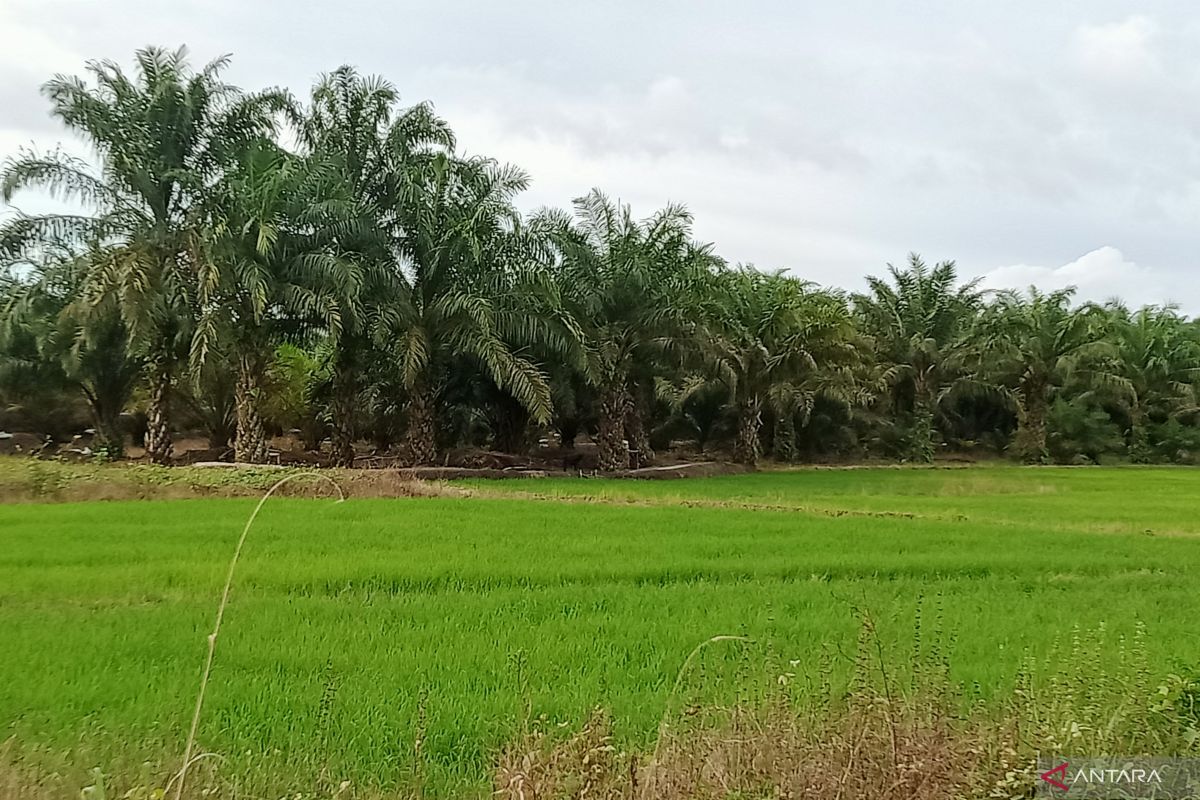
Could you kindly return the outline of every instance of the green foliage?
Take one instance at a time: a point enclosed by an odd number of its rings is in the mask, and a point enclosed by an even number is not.
[[[1113,377],[1104,371],[1111,359],[1112,345],[1103,339],[1105,317],[1093,307],[1075,308],[1071,306],[1072,289],[1043,294],[1032,286],[1025,295],[1014,292],[1003,292],[985,309],[978,323],[981,369],[985,387],[992,386],[1014,407],[1019,424],[1012,447],[1027,462],[1042,463],[1050,456],[1047,444],[1047,407],[1069,383],[1077,390],[1093,388],[1111,383]]]
[[[332,368],[330,362],[331,353],[327,347],[318,347],[313,352],[289,343],[278,346],[267,371],[263,413],[273,426],[283,430],[298,429],[307,448],[316,449],[324,435]]]
[[[729,266],[711,243],[696,241],[688,208],[672,203],[642,218],[597,188],[576,199],[570,212],[546,208],[526,218],[517,209],[529,176],[514,166],[460,153],[451,127],[424,102],[405,107],[391,83],[344,66],[321,77],[303,102],[277,90],[245,92],[222,81],[225,58],[193,70],[184,51],[146,48],[128,73],[110,60],[88,64],[88,79],[57,76],[44,86],[53,115],[97,150],[95,167],[61,153],[17,152],[0,169],[0,197],[41,189],[78,206],[78,213],[10,217],[0,229],[0,403],[25,425],[58,435],[72,433],[79,408],[88,408],[105,458],[119,458],[127,438],[116,422],[124,411],[143,411],[149,458],[170,464],[172,433],[184,426],[205,428],[214,449],[232,444],[237,461],[265,461],[268,431],[298,429],[311,450],[328,435],[335,460],[351,466],[362,439],[411,463],[434,463],[449,447],[486,445],[520,451],[555,428],[567,444],[590,432],[605,471],[640,465],[679,439],[694,440],[712,454],[754,464],[766,450],[777,459],[883,457],[925,462],[962,452],[1004,452],[1030,463],[1114,458],[1190,462],[1200,419],[1200,326],[1170,308],[1076,305],[1072,290],[983,293],[948,260],[929,267],[916,253],[849,299],[784,273]],[[1123,443],[1114,449],[1107,425],[1116,425]]]
[[[107,256],[94,250],[76,258],[60,252],[49,253],[26,277],[7,286],[8,295],[0,299],[0,383],[7,396],[27,405],[56,400],[64,394],[75,394],[86,402],[96,434],[97,449],[108,458],[121,458],[124,438],[117,419],[130,401],[142,362],[132,353],[126,323],[111,302],[90,302],[82,293],[83,276]]]
[[[1136,462],[1149,462],[1153,457],[1148,426],[1151,422],[1191,413],[1196,407],[1196,383],[1200,378],[1200,338],[1195,325],[1189,323],[1172,308],[1147,307],[1131,312],[1118,302],[1107,305],[1109,328],[1115,351],[1110,368],[1113,375],[1108,391],[1125,409],[1128,422],[1126,436],[1130,458]]]
[[[73,288],[85,305],[114,304],[129,335],[128,347],[143,356],[151,386],[147,448],[155,461],[166,462],[171,456],[170,395],[177,367],[201,310],[197,278],[198,254],[202,249],[206,196],[247,149],[274,131],[274,115],[286,106],[284,95],[273,91],[248,96],[219,78],[229,60],[217,59],[196,72],[189,66],[186,50],[147,48],[136,52],[136,72],[130,77],[112,60],[88,63],[92,86],[79,77],[56,76],[43,87],[56,117],[90,144],[99,157],[99,171],[58,151],[44,155],[25,150],[6,160],[0,175],[0,196],[7,202],[20,190],[39,189],[83,207],[80,214],[17,215],[0,229],[0,257],[36,261],[48,246],[101,251]]]
[[[1200,459],[1200,427],[1182,422],[1178,417],[1171,417],[1164,422],[1150,425],[1149,437],[1157,458],[1171,463],[1188,464],[1196,464]]]
[[[53,499],[58,497],[68,484],[69,477],[66,471],[58,467],[34,461],[28,464],[26,478],[33,497],[39,499]]]
[[[1104,409],[1085,399],[1066,400],[1061,397],[1052,403],[1049,409],[1047,424],[1048,429],[1047,444],[1049,452],[1057,463],[1101,463],[1122,452],[1125,446],[1119,428]]]
[[[704,295],[710,304],[705,322],[707,341],[701,354],[702,368],[727,390],[739,422],[735,458],[751,465],[758,459],[761,415],[766,408],[778,419],[807,418],[818,396],[834,397],[849,403],[855,388],[844,370],[857,358],[850,313],[842,296],[818,290],[782,273],[767,274],[747,267],[718,273],[712,279],[715,285]]]
[[[922,461],[930,460],[935,450],[936,423],[944,399],[968,373],[968,364],[976,343],[967,334],[983,299],[974,280],[959,286],[955,262],[942,262],[930,269],[915,252],[903,269],[888,265],[891,282],[872,276],[867,279],[870,292],[853,296],[854,309],[882,370],[878,379],[891,387],[890,407],[897,420],[904,457]]]
[[[649,403],[655,392],[656,379],[666,370],[678,369],[688,350],[696,350],[698,322],[704,302],[711,298],[702,291],[711,273],[724,265],[709,246],[692,240],[692,216],[682,205],[668,205],[644,220],[635,219],[630,206],[614,202],[597,188],[574,201],[574,215],[555,210],[542,212],[531,221],[530,229],[551,247],[553,262],[552,279],[582,350],[580,363],[567,366],[596,390],[596,433],[601,469],[609,470],[627,467],[627,446],[645,453],[649,448]]]

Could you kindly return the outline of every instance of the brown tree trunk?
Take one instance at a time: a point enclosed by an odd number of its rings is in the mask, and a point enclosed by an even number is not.
[[[1148,434],[1145,423],[1145,416],[1139,401],[1135,402],[1131,408],[1130,415],[1131,422],[1129,444],[1129,452],[1132,463],[1148,463],[1152,460]]]
[[[756,464],[761,454],[761,450],[759,434],[761,425],[761,402],[759,398],[755,397],[738,404],[738,415],[734,454],[735,462],[752,466]]]
[[[304,450],[311,452],[319,451],[321,442],[326,432],[326,428],[319,418],[314,414],[314,418],[302,421],[300,428],[300,436]]]
[[[625,435],[629,449],[629,469],[638,469],[652,464],[655,455],[651,446],[647,426],[650,410],[646,392],[634,383],[629,386],[629,394],[625,402],[625,415],[624,419]]]
[[[577,417],[563,418],[557,419],[556,428],[559,434],[560,444],[563,449],[572,450],[575,448],[576,440],[580,427],[580,423]]]
[[[124,458],[124,436],[116,419],[97,421],[96,446],[95,450],[105,461],[116,461]]]
[[[613,380],[601,390],[599,401],[597,438],[598,458],[598,467],[601,471],[612,472],[626,468],[629,460],[628,447],[625,440],[625,429],[627,397],[622,380]]]
[[[530,415],[527,409],[520,403],[509,395],[505,394],[496,400],[494,414],[493,448],[501,452],[522,455],[528,451],[530,443],[529,427]]]
[[[124,455],[124,433],[121,428],[119,419],[120,413],[119,409],[114,413],[108,409],[102,407],[89,393],[88,397],[92,413],[93,424],[96,431],[93,449],[98,457],[107,461],[113,461],[120,460]]]
[[[148,419],[145,440],[146,453],[152,462],[165,465],[171,463],[173,447],[170,426],[170,412],[169,405],[170,399],[171,377],[167,369],[157,365],[152,371],[150,393],[147,413]]]
[[[228,430],[222,430],[209,428],[208,435],[208,448],[214,450],[223,450],[228,448],[229,442],[236,434],[236,430],[232,433]]]
[[[355,459],[354,441],[355,437],[355,405],[358,399],[358,392],[352,378],[345,374],[343,368],[342,373],[336,376],[331,407],[331,447],[334,464],[343,467],[352,467]]]
[[[934,408],[935,402],[931,390],[923,379],[918,381],[915,387],[913,423],[908,433],[909,437],[906,456],[910,459],[927,463],[932,462],[936,451],[935,442]]]
[[[407,441],[410,457],[414,466],[435,465],[437,456],[435,405],[434,394],[427,381],[422,380],[412,389],[407,406]]]
[[[235,461],[247,463],[265,463],[267,455],[267,447],[265,430],[259,410],[259,403],[263,370],[257,360],[251,356],[244,356],[240,360],[234,395],[237,421],[237,429],[235,439]]]
[[[1032,464],[1043,464],[1049,460],[1047,444],[1047,407],[1044,397],[1034,393],[1018,406],[1018,429],[1015,436],[1016,450],[1024,462]]]
[[[794,461],[796,457],[796,432],[793,415],[784,411],[780,411],[776,415],[774,428],[772,449],[774,457],[779,461],[787,463]]]
[[[95,456],[102,460],[113,461],[121,459],[124,454],[124,433],[120,424],[121,406],[107,403],[104,397],[93,392],[86,386],[81,384],[80,388],[87,402],[95,431],[95,435],[92,443]]]

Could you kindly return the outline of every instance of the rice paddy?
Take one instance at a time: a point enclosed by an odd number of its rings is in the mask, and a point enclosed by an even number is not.
[[[1092,657],[1112,672],[1128,668],[1121,645],[1142,636],[1153,674],[1192,674],[1200,660],[1198,570],[1200,566],[1200,471],[1163,468],[1028,469],[1001,467],[946,470],[885,469],[807,470],[661,482],[561,479],[466,484],[475,496],[331,500],[286,498],[269,500],[248,541],[219,643],[199,736],[201,748],[223,756],[222,772],[250,790],[300,790],[321,774],[382,790],[410,785],[417,775],[431,796],[485,795],[497,752],[535,718],[573,730],[598,706],[610,711],[621,747],[652,746],[685,659],[702,641],[722,633],[750,638],[709,645],[682,679],[686,695],[720,701],[750,692],[786,668],[801,699],[831,674],[835,684],[848,676],[863,613],[869,614],[892,653],[911,649],[919,604],[925,644],[937,640],[968,700],[1002,697],[1022,667],[1049,669],[1070,659],[1076,631],[1105,631]],[[254,499],[189,500],[0,505],[0,738],[23,763],[75,779],[96,766],[108,772],[169,774],[183,749],[207,636],[233,547]]]

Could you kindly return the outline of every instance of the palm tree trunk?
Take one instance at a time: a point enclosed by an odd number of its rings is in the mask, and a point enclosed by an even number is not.
[[[650,412],[646,393],[636,383],[629,386],[629,395],[626,399],[624,425],[629,448],[629,468],[636,469],[649,465],[653,462],[654,454],[650,442],[646,423]]]
[[[935,451],[934,401],[931,391],[924,381],[919,381],[915,387],[913,423],[908,434],[909,440],[906,447],[908,458],[927,463],[932,462]]]
[[[509,395],[503,394],[495,403],[494,417],[495,427],[493,434],[493,447],[500,452],[522,455],[529,450],[529,428],[530,416],[528,410],[520,403]]]
[[[318,415],[314,414],[311,418],[303,420],[300,425],[300,437],[304,450],[311,452],[319,451],[321,442],[325,436],[326,428],[324,424],[320,419]]]
[[[150,394],[147,413],[148,421],[145,442],[146,453],[152,462],[165,465],[171,463],[173,447],[170,426],[170,413],[169,404],[170,400],[171,378],[169,371],[161,365],[154,365],[152,369],[150,381]]]
[[[352,467],[355,459],[354,441],[355,437],[355,428],[354,424],[358,391],[352,376],[345,367],[339,367],[338,373],[335,377],[330,411],[331,423],[331,447],[334,464],[343,467]]]
[[[427,379],[421,379],[411,390],[407,408],[407,441],[410,457],[414,466],[429,465],[435,464],[437,455],[435,405],[434,394]]]
[[[1018,454],[1027,463],[1045,464],[1049,458],[1047,446],[1047,404],[1045,398],[1038,393],[1033,393],[1027,400],[1018,406],[1018,428],[1014,440]]]
[[[1152,460],[1147,429],[1146,429],[1144,413],[1140,402],[1135,402],[1130,411],[1130,423],[1129,454],[1132,462],[1141,464],[1148,463]]]
[[[236,409],[237,427],[235,442],[235,461],[247,463],[265,463],[267,454],[267,447],[265,430],[258,406],[261,389],[263,370],[260,363],[252,356],[243,356],[239,362],[239,370],[234,395]]]
[[[623,469],[627,466],[629,457],[624,428],[627,417],[626,409],[628,397],[622,380],[617,379],[612,381],[602,388],[599,400],[598,427],[597,433],[598,467],[601,471],[611,472]]]
[[[96,428],[96,451],[104,460],[111,461],[120,460],[124,455],[124,436],[116,416],[108,417],[103,419],[97,418],[95,422]]]
[[[94,428],[96,432],[93,449],[98,457],[109,462],[121,459],[124,455],[124,435],[119,422],[120,407],[109,408],[99,399],[85,390],[91,412]]]
[[[208,427],[208,447],[212,450],[224,450],[228,449],[229,442],[236,436],[236,430],[231,431],[227,428],[211,427]]]
[[[796,433],[794,415],[781,410],[776,416],[773,437],[773,454],[776,459],[782,462],[789,463],[796,459]]]
[[[98,391],[94,392],[85,385],[81,385],[92,419],[95,435],[93,443],[96,456],[104,460],[112,461],[121,459],[124,454],[124,434],[121,428],[119,418],[125,400],[106,401],[105,396]]]
[[[581,426],[578,417],[572,416],[563,416],[556,419],[555,427],[559,435],[561,448],[572,451],[575,447],[576,439]]]
[[[734,462],[752,466],[756,465],[761,454],[761,447],[759,434],[761,426],[761,400],[757,397],[753,397],[738,404],[737,425],[734,452]]]
[[[935,451],[934,436],[934,423],[932,411],[928,409],[918,409],[914,416],[913,422],[910,432],[910,438],[907,456],[912,460],[927,463],[932,462]]]

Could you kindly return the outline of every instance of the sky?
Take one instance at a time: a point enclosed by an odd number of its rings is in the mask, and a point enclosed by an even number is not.
[[[234,58],[225,78],[249,90],[280,85],[303,97],[317,76],[346,62],[395,83],[405,103],[430,101],[457,132],[460,149],[520,165],[532,178],[521,207],[563,206],[597,186],[645,217],[667,202],[684,202],[695,215],[695,233],[730,262],[789,271],[818,283],[854,290],[915,250],[928,261],[955,260],[963,277],[981,276],[985,288],[1078,286],[1080,299],[1177,304],[1188,314],[1200,314],[1200,12],[1194,2],[909,0],[624,2],[384,2],[284,0],[0,0],[0,157],[25,146],[87,152],[49,113],[38,87],[55,73],[81,74],[88,59],[109,58],[129,65],[138,46],[187,44],[196,65],[228,52]],[[27,194],[13,201],[28,212],[45,207],[46,199]]]

